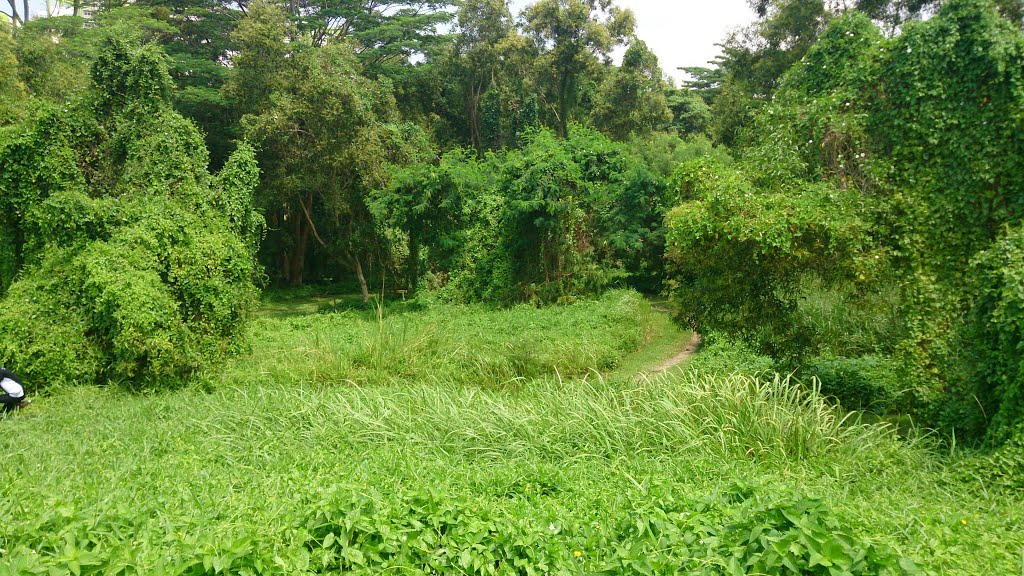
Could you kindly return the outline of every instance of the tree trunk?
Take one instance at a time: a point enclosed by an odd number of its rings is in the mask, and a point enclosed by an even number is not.
[[[417,290],[418,282],[419,260],[420,248],[419,243],[415,237],[411,237],[409,244],[409,260],[407,264],[407,286],[405,286],[412,294]]]
[[[558,97],[558,112],[556,120],[556,125],[557,135],[561,138],[565,138],[567,134],[567,128],[572,102],[574,96],[573,89],[573,78],[567,74],[560,80],[560,85]]]
[[[17,4],[16,0],[7,0],[11,8],[12,27],[16,27],[20,24],[23,25],[23,21],[21,17],[17,8]]]
[[[311,224],[309,216],[312,207],[313,197],[310,192],[303,198],[298,199],[302,210],[308,217],[304,218],[297,215],[293,220],[293,230],[294,244],[290,258],[290,266],[287,272],[289,286],[297,287],[302,285],[306,253],[309,239]]]
[[[480,125],[480,111],[481,92],[478,88],[476,82],[471,82],[470,99],[467,107],[468,119],[470,130],[470,138],[473,145],[477,151],[478,155],[483,156],[484,148]]]
[[[293,287],[301,286],[303,281],[303,273],[306,247],[307,228],[301,220],[297,218],[293,227],[293,234],[295,239],[295,243],[291,249],[291,253],[288,257],[288,261],[289,267],[286,271],[286,280],[289,285]]]
[[[356,255],[352,255],[351,260],[352,258],[353,265],[359,284],[362,296],[363,302],[366,303],[369,301],[369,297],[368,286],[363,271],[359,257]]]

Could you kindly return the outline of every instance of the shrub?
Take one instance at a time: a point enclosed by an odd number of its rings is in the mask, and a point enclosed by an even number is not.
[[[886,357],[870,355],[856,358],[834,357],[821,357],[812,359],[804,370],[805,374],[815,377],[820,381],[821,393],[836,400],[844,409],[869,411],[881,414],[905,408],[907,404],[901,400],[905,393],[901,386],[896,364]]]
[[[731,374],[758,375],[771,373],[775,371],[775,362],[772,358],[759,354],[743,343],[732,339],[725,335],[717,333],[703,335],[700,353],[693,356],[686,364],[686,370],[698,373],[726,375]]]
[[[974,261],[972,267],[976,298],[969,320],[968,337],[964,344],[974,351],[974,387],[973,394],[991,416],[990,435],[1005,439],[1011,431],[1024,420],[1024,335],[1024,226],[1019,225],[1009,229],[987,250],[980,253]]]
[[[9,168],[0,179],[0,206],[14,216],[3,223],[15,240],[0,247],[0,289],[11,281],[7,294],[0,302],[1,361],[25,376],[35,389],[59,382],[93,383],[111,380],[162,386],[180,381],[196,370],[223,358],[234,346],[246,315],[256,302],[258,271],[254,257],[263,231],[262,219],[253,211],[252,192],[259,174],[251,147],[242,143],[216,178],[206,171],[207,155],[198,129],[171,109],[168,94],[170,83],[161,55],[149,48],[134,52],[116,40],[94,66],[95,87],[89,98],[64,112],[43,108],[14,138],[0,144],[0,162]]]
[[[428,164],[393,171],[393,186],[374,194],[374,210],[383,221],[400,229],[407,237],[410,276],[416,276],[425,263],[438,277],[447,275],[452,283],[443,290],[448,298],[466,301],[482,300],[510,304],[526,301],[537,303],[565,302],[626,284],[642,290],[657,291],[663,275],[662,258],[665,179],[648,168],[643,160],[627,146],[580,126],[574,126],[568,138],[562,140],[545,130],[530,132],[522,149],[490,155],[480,162],[463,151],[447,152],[438,165]]]
[[[668,276],[673,295],[685,323],[702,332],[719,331],[753,344],[760,352],[778,356],[800,353],[810,342],[811,331],[800,323],[797,309],[803,279],[812,272],[828,284],[851,278],[856,258],[866,240],[866,225],[859,217],[858,194],[820,183],[793,182],[781,191],[758,188],[746,173],[703,158],[683,166],[678,174],[679,196],[688,199],[666,215]]]
[[[1003,444],[989,451],[970,454],[963,458],[955,461],[951,467],[960,481],[977,488],[979,492],[988,493],[991,489],[1024,496],[1024,426],[1018,426],[1013,432],[1009,432]]]

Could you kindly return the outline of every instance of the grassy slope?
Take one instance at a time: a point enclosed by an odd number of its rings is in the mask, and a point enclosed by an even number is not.
[[[832,412],[814,397],[793,396],[785,383],[756,383],[741,377],[709,379],[679,373],[642,382],[623,377],[603,379],[590,370],[646,364],[644,355],[629,355],[648,335],[661,344],[683,336],[665,328],[638,298],[617,292],[603,301],[559,310],[446,308],[391,315],[381,323],[355,312],[306,318],[267,318],[255,323],[253,351],[208,380],[209,386],[139,397],[113,389],[71,389],[38,402],[34,410],[3,421],[0,449],[6,455],[0,474],[0,545],[23,565],[67,566],[77,554],[78,563],[123,558],[127,573],[173,573],[174,563],[204,574],[202,560],[228,559],[233,548],[298,568],[307,538],[296,527],[334,493],[364,493],[386,501],[397,493],[425,493],[493,518],[511,518],[537,533],[556,526],[569,540],[551,540],[556,547],[572,543],[581,567],[607,559],[609,551],[596,544],[617,520],[646,517],[659,502],[694,502],[742,483],[770,501],[798,489],[825,499],[848,528],[866,541],[887,542],[937,574],[1011,574],[1020,569],[1022,502],[955,484],[937,459],[877,428],[840,426]],[[0,562],[0,575],[19,571]],[[560,361],[557,375],[547,366]]]

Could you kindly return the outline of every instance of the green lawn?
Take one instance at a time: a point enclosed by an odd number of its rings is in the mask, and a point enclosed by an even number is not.
[[[686,338],[635,293],[615,292],[598,301],[551,309],[523,307],[508,310],[411,303],[383,308],[308,315],[272,314],[252,322],[251,350],[193,386],[165,393],[133,394],[114,388],[63,389],[0,423],[0,549],[0,574],[95,574],[635,574],[829,573],[848,562],[852,574],[1015,574],[1021,570],[1024,518],[1023,498],[965,480],[920,441],[906,442],[885,428],[846,422],[819,398],[786,380],[674,370],[667,376],[639,379],[633,376]]]

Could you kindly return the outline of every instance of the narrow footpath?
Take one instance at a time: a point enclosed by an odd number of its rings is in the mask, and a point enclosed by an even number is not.
[[[660,373],[668,370],[683,362],[693,355],[701,343],[701,339],[700,335],[694,332],[684,349],[674,356],[664,361],[647,372],[652,373]]]

